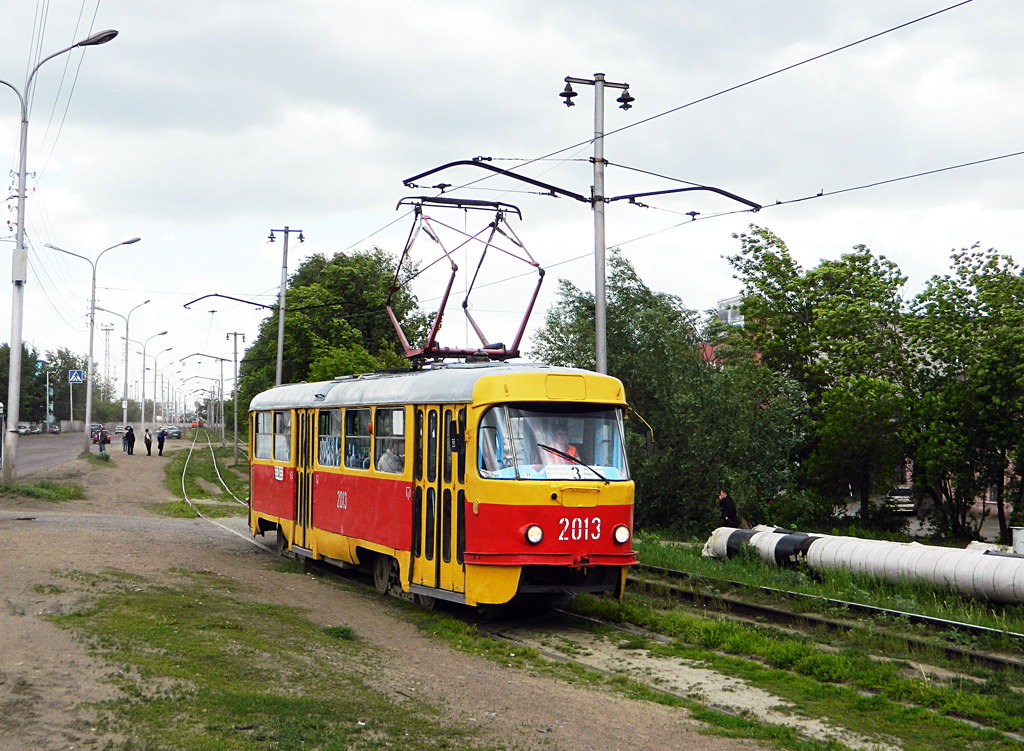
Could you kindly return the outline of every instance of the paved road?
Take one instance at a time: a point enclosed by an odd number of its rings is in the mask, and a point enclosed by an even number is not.
[[[43,434],[20,436],[18,440],[18,450],[16,466],[16,478],[20,478],[54,465],[74,459],[82,452],[84,437],[83,433],[66,433],[57,435]],[[96,452],[96,446],[91,446],[91,451]]]

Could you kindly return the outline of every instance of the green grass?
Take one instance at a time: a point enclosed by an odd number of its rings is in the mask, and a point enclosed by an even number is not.
[[[165,485],[177,498],[184,498],[182,487],[182,474],[187,464],[187,473],[185,479],[185,491],[190,499],[210,499],[212,494],[207,488],[211,486],[221,489],[220,498],[233,501],[230,495],[224,491],[215,469],[209,446],[200,440],[196,442],[190,457],[188,445],[184,445],[173,453],[165,468]],[[245,473],[245,464],[241,464],[242,474],[230,468],[234,458],[234,448],[214,446],[220,476],[234,495],[244,501],[249,495],[248,477]],[[205,488],[198,480],[208,484]]]
[[[197,511],[207,518],[219,518],[245,516],[248,508],[234,502],[220,504],[198,503],[190,504],[185,501],[172,501],[167,503],[157,505],[156,510],[163,515],[175,518],[193,518],[197,517]]]
[[[92,705],[100,716],[94,725],[99,733],[129,739],[109,742],[105,749],[187,749],[191,751],[283,749],[363,750],[384,749],[481,749],[470,729],[450,719],[427,701],[397,703],[370,682],[377,656],[350,626],[316,626],[293,608],[238,600],[230,594],[238,585],[215,575],[193,573],[171,587],[136,580],[128,587],[114,572],[92,575],[77,574],[70,580],[89,589],[96,603],[83,611],[49,618],[80,636],[94,655],[110,666],[105,679],[119,688],[120,698]]]
[[[855,574],[842,569],[814,574],[805,568],[787,569],[772,566],[751,553],[723,561],[702,557],[699,545],[667,545],[648,542],[636,547],[640,563],[682,571],[707,580],[699,585],[710,590],[726,588],[724,580],[780,589],[972,624],[1009,632],[1024,633],[1024,605],[999,605],[938,590],[924,583],[892,583]],[[1006,637],[987,641],[976,641],[975,646],[1022,653],[1019,645]]]
[[[895,738],[903,749],[1000,749],[1020,746],[994,731],[1020,733],[1024,728],[1024,694],[1011,688],[1006,674],[988,675],[988,679],[945,678],[911,669],[904,659],[877,660],[886,650],[852,648],[824,649],[814,640],[753,624],[730,621],[694,609],[663,605],[634,595],[622,603],[581,595],[572,606],[580,613],[636,625],[672,638],[671,644],[651,643],[648,653],[672,660],[683,660],[736,677],[793,703],[801,715],[824,718],[827,722],[872,737]],[[1016,676],[1012,683],[1019,688],[1022,677]],[[978,729],[960,719],[984,726]]]
[[[7,497],[27,497],[56,503],[82,499],[86,496],[82,487],[71,484],[65,484],[48,481],[40,481],[32,484],[18,484],[0,488],[0,495]]]

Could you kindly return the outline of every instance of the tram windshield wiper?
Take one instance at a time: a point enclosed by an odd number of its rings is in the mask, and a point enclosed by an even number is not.
[[[537,446],[554,454],[563,458],[567,459],[573,463],[583,466],[607,484],[611,482],[593,467],[574,456],[548,445],[537,443]]]

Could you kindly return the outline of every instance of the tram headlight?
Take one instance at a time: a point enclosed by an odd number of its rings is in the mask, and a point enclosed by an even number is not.
[[[627,526],[623,525],[617,525],[613,531],[613,536],[615,541],[620,544],[624,544],[630,540],[630,532]]]
[[[525,533],[526,540],[531,544],[535,545],[540,543],[543,538],[543,531],[539,525],[531,524],[526,528]]]

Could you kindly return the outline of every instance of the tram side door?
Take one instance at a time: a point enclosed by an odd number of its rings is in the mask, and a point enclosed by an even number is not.
[[[295,448],[296,483],[295,488],[295,527],[293,544],[303,548],[310,548],[312,541],[311,531],[313,524],[313,493],[314,477],[312,455],[314,440],[313,432],[316,424],[315,413],[311,410],[297,410],[297,430]]]
[[[450,406],[426,405],[416,407],[414,421],[413,554],[412,583],[460,594],[465,592],[464,546],[465,510],[465,450],[461,437],[464,433],[465,409]]]

